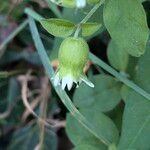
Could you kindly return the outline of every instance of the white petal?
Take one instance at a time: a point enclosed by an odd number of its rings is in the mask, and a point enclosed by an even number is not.
[[[56,74],[54,78],[54,86],[56,86],[60,85],[60,81],[59,74]]]
[[[67,84],[68,90],[72,90],[71,89],[73,85],[73,78],[70,76],[68,76],[67,80],[68,78],[68,80]]]
[[[86,0],[76,0],[76,4],[77,8],[81,8],[85,7],[86,4]]]
[[[83,81],[89,86],[93,88],[94,88],[94,84],[84,76],[81,76],[81,80]]]
[[[79,88],[79,86],[82,82],[81,78],[78,82],[76,80],[76,88]]]
[[[76,88],[79,88],[79,84],[78,85],[77,83]]]
[[[64,90],[67,84],[67,77],[63,77],[62,82],[62,89]]]
[[[79,85],[83,82],[82,81],[81,79],[78,81]]]

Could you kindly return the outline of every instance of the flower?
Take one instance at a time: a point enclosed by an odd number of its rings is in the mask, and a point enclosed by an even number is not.
[[[90,82],[87,78],[83,71],[84,67],[86,64],[88,59],[89,53],[89,49],[88,45],[85,40],[81,38],[69,37],[70,38],[66,38],[62,43],[59,50],[59,66],[54,77],[53,78],[54,82],[54,86],[61,85],[62,89],[64,90],[67,85],[68,90],[72,90],[71,89],[74,83],[77,83],[77,88],[82,81],[83,81],[88,85],[91,87],[94,87],[93,83]]]
[[[84,8],[86,5],[86,0],[76,0],[76,4],[77,8]]]

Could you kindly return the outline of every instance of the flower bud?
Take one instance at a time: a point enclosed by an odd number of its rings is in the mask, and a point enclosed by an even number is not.
[[[55,76],[54,83],[57,87],[58,83],[62,85],[62,89],[64,89],[66,86],[67,84],[68,90],[70,90],[73,84],[74,83],[78,84],[82,82],[83,81],[87,84],[92,87],[94,86],[86,77],[84,74],[83,70],[88,60],[89,54],[89,49],[88,45],[85,40],[81,38],[69,37],[70,38],[66,38],[62,43],[59,50],[59,67],[57,72]]]

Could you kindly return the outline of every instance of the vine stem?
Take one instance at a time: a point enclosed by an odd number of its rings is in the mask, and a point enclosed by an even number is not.
[[[5,40],[0,44],[0,52],[14,37],[19,33],[21,32],[19,31],[22,31],[28,23],[28,20],[26,20],[18,26]]]
[[[104,0],[102,0],[97,4],[95,5],[85,17],[80,23],[82,24],[87,22],[92,16],[96,11],[104,2]]]
[[[100,59],[91,53],[90,54],[90,58],[93,62],[93,63],[98,65],[105,70],[114,76],[120,81],[124,83],[126,85],[131,88],[138,93],[143,96],[147,99],[150,100],[150,94],[148,93],[144,90],[138,86],[133,82],[128,79],[119,73],[115,70]]]
[[[104,2],[104,0],[101,1],[93,7],[90,11],[85,17],[83,20],[82,19],[80,23],[79,23],[74,35],[74,37],[78,37],[78,35],[81,29],[81,24],[83,24],[87,22],[92,16],[96,11]]]

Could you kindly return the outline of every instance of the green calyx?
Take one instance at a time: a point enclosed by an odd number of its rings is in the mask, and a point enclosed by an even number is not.
[[[80,38],[70,37],[68,38],[66,38],[62,43],[59,50],[59,73],[61,77],[63,77],[67,75],[71,75],[73,78],[78,79],[79,79],[82,74],[83,76],[83,69],[88,59],[89,55],[89,48],[87,43],[84,39]]]

